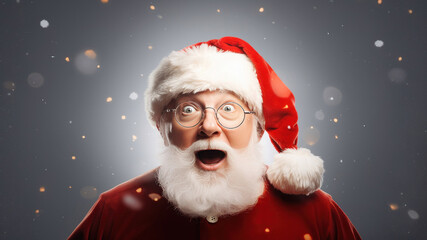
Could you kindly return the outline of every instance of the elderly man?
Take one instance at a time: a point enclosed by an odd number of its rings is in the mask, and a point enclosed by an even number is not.
[[[196,44],[171,54],[162,61],[149,77],[149,86],[146,92],[146,107],[149,120],[159,131],[164,141],[165,148],[160,160],[160,167],[120,185],[102,194],[82,222],[68,239],[287,239],[360,239],[359,235],[347,217],[329,195],[319,189],[322,181],[323,171],[323,161],[306,149],[297,148],[298,125],[293,95],[262,57],[247,42],[231,36]],[[272,143],[279,153],[270,167],[263,164],[258,143],[265,130],[269,134]]]

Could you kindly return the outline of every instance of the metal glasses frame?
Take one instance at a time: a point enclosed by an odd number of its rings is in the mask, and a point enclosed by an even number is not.
[[[226,102],[222,104],[216,109],[212,107],[203,107],[199,104],[195,102],[191,101],[186,101],[192,103],[198,106],[202,109],[202,114],[198,122],[195,124],[191,126],[185,126],[177,119],[176,112],[180,104],[179,104],[173,109],[166,109],[163,111],[167,113],[172,112],[176,113],[175,114],[175,118],[179,125],[180,125],[185,128],[191,128],[196,126],[199,125],[202,120],[205,116],[205,110],[208,109],[212,109],[215,113],[216,120],[218,124],[227,129],[233,129],[237,128],[242,125],[245,120],[246,116],[246,114],[255,114],[255,112],[253,111],[247,111],[239,104],[235,102]],[[241,122],[236,126],[231,128],[225,126],[219,121],[218,116],[218,110],[223,106],[230,103],[235,104],[240,107],[243,111],[244,112],[244,116]]]

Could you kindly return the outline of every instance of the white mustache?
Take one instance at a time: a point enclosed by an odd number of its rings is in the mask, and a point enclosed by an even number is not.
[[[226,152],[226,153],[232,150],[232,149],[229,145],[224,142],[216,140],[201,140],[194,142],[189,148],[189,149],[191,152],[195,152],[203,150],[220,150]]]

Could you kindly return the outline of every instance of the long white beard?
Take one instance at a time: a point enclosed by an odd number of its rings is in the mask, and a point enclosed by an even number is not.
[[[220,216],[234,214],[249,208],[257,203],[258,197],[264,192],[264,176],[266,169],[261,157],[261,152],[257,143],[252,143],[246,148],[237,150],[222,142],[216,141],[201,140],[194,143],[184,151],[172,145],[167,146],[161,160],[161,165],[159,170],[158,179],[163,191],[164,196],[178,208],[183,213],[193,217]],[[215,171],[205,171],[198,168],[195,163],[196,159],[195,154],[196,151],[209,148],[227,151],[226,166]]]

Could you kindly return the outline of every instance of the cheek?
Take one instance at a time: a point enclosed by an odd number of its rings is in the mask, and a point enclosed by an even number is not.
[[[191,146],[191,145],[195,140],[196,133],[190,129],[183,128],[183,127],[178,124],[174,121],[172,121],[172,130],[169,134],[169,138],[172,144],[180,148],[181,149],[185,149]]]
[[[247,121],[239,127],[238,128],[233,130],[229,130],[227,133],[228,139],[231,147],[239,149],[244,148],[248,146],[251,140],[253,131],[253,125],[252,121]]]

